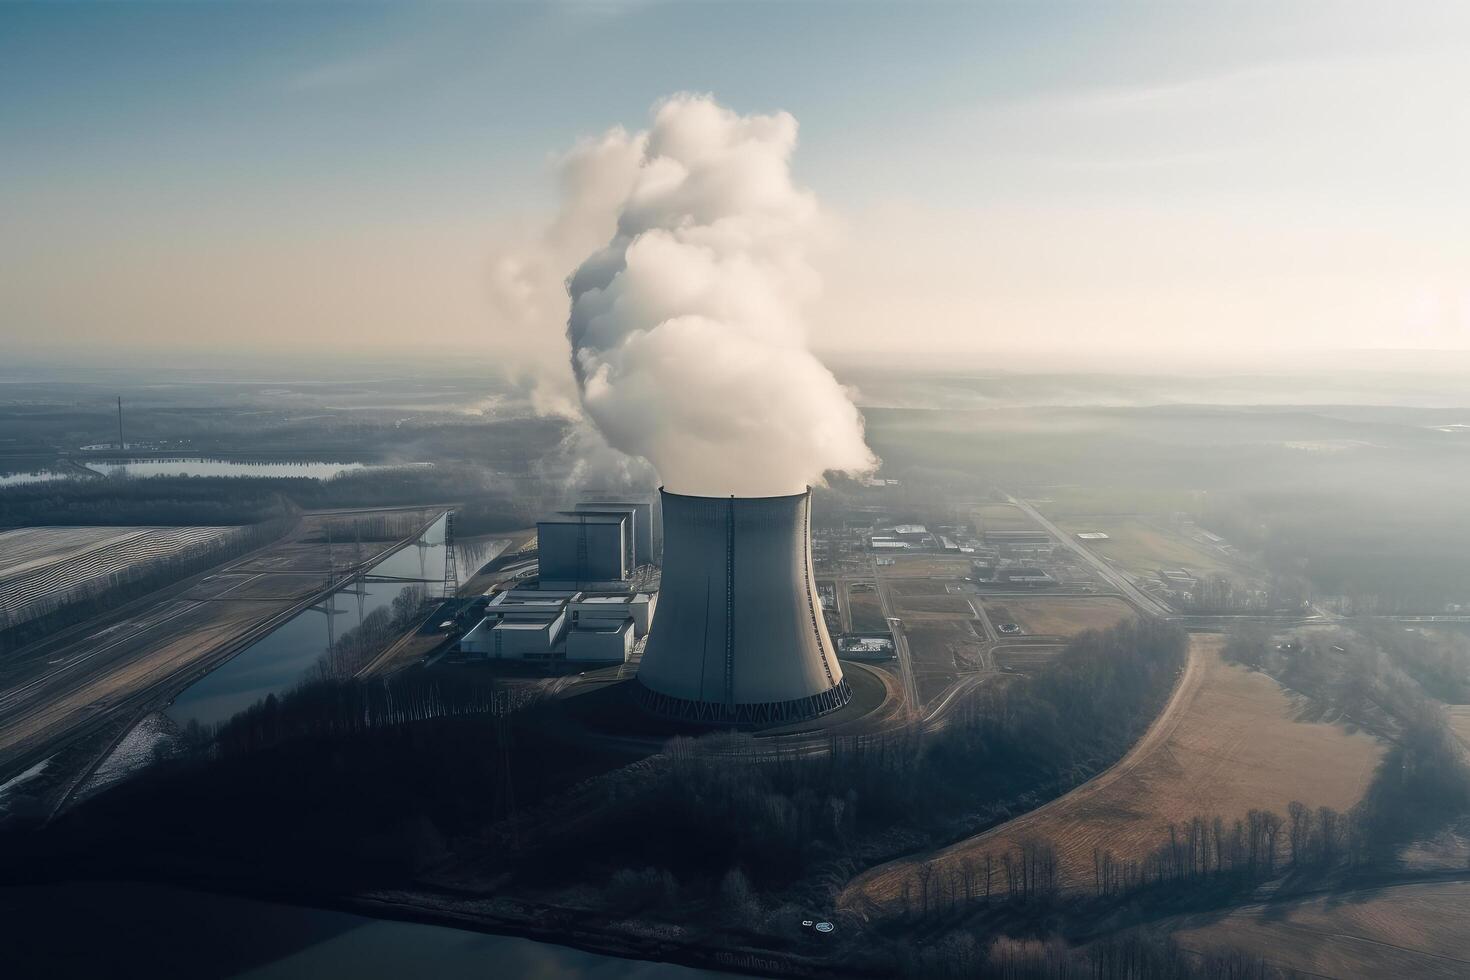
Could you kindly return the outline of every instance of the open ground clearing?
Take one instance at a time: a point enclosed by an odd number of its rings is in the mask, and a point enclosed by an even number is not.
[[[865,899],[883,907],[899,898],[905,881],[913,880],[918,861],[931,859],[942,865],[1004,852],[1030,836],[1051,842],[1057,847],[1064,887],[1091,887],[1094,849],[1109,849],[1121,860],[1141,858],[1162,841],[1169,824],[1203,814],[1232,820],[1255,808],[1284,812],[1291,801],[1346,810],[1362,798],[1384,749],[1366,734],[1350,734],[1337,725],[1296,721],[1292,698],[1270,677],[1225,663],[1220,657],[1221,635],[1191,636],[1188,664],[1170,701],[1148,732],[1117,765],[1054,801],[986,833],[916,859],[905,859],[882,865],[855,879],[843,896],[844,904],[861,905]]]
[[[882,612],[881,602],[876,592],[849,592],[848,604],[852,629],[856,632],[876,632],[888,630],[888,624]]]
[[[396,545],[396,540],[357,541],[348,531],[356,516],[383,521],[381,516],[320,513],[304,517],[287,537],[194,579],[62,632],[43,642],[17,652],[0,669],[0,774],[27,766],[41,752],[106,720],[120,709],[135,710],[141,700],[204,669],[250,634],[286,616],[327,584],[329,551],[339,577],[357,562],[369,563]],[[406,536],[439,512],[396,511]],[[338,543],[335,549],[325,543],[324,531],[330,525]]]
[[[1466,922],[1470,920],[1470,881],[1446,881],[1392,886],[1338,894],[1321,898],[1241,907],[1199,925],[1189,916],[1166,922],[1184,948],[1199,951],[1226,947],[1243,950],[1284,968],[1321,976],[1465,977],[1470,974],[1470,951],[1466,942]]]
[[[1243,570],[1218,553],[1212,553],[1190,539],[1134,516],[1102,515],[1062,518],[1055,522],[1072,535],[1074,544],[1083,545],[1093,553],[1111,561],[1128,573],[1137,576],[1155,576],[1160,568],[1185,568],[1198,577],[1219,574],[1239,579]],[[1107,540],[1076,541],[1075,534],[1083,531],[1101,531],[1110,535]]]
[[[892,595],[899,596],[933,596],[950,594],[950,582],[940,579],[910,578],[906,579],[891,580],[888,586]]]
[[[1035,530],[1038,526],[1018,508],[1008,503],[993,503],[982,505],[976,508],[973,513],[976,531],[981,533],[991,531]]]
[[[1446,707],[1450,725],[1455,734],[1470,748],[1470,705],[1452,705]]]
[[[899,616],[924,619],[929,618],[950,618],[971,619],[975,617],[975,611],[965,596],[946,594],[940,595],[913,595],[900,597],[897,602]]]
[[[1062,644],[1018,642],[998,644],[991,652],[991,656],[997,667],[1017,671],[1027,671],[1039,669],[1056,657],[1066,648]]]
[[[983,641],[972,621],[936,617],[918,621],[906,620],[904,631],[908,641],[921,700],[927,702],[948,688],[960,672],[979,669],[986,665]]]
[[[141,566],[152,566],[210,547],[243,533],[235,527],[39,527],[0,531],[0,604],[15,621],[23,622],[52,609],[59,599],[105,590],[122,577],[137,573]]]
[[[1084,596],[1040,596],[1033,597],[983,599],[985,610],[993,623],[1016,623],[1029,635],[1070,637],[1090,629],[1107,629],[1135,615],[1133,609],[1121,600],[1110,597]]]
[[[926,555],[895,555],[895,564],[881,568],[881,574],[887,579],[918,578],[961,579],[971,576],[973,569],[970,560]]]

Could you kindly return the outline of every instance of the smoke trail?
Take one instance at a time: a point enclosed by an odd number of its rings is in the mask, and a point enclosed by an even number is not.
[[[615,232],[618,216],[638,171],[643,152],[643,139],[616,127],[596,139],[582,141],[555,161],[560,203],[556,217],[543,228],[522,225],[502,230],[503,239],[492,247],[487,285],[492,321],[498,335],[498,347],[511,373],[533,381],[532,401],[538,413],[575,419],[580,416],[579,393],[570,372],[565,370],[568,354],[564,329],[569,311],[566,281],[577,264]]]
[[[609,244],[585,259],[568,282],[572,303],[567,333],[583,408],[612,447],[650,460],[672,491],[698,494],[755,496],[796,492],[831,471],[870,471],[877,463],[864,441],[862,418],[832,374],[807,349],[802,307],[816,296],[820,284],[805,257],[819,218],[814,196],[794,186],[788,169],[798,125],[790,114],[740,116],[704,96],[680,95],[656,105],[651,129],[632,138],[642,157],[618,209],[616,232]]]

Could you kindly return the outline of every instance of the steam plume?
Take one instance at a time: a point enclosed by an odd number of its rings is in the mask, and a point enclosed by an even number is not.
[[[683,493],[754,496],[797,492],[830,470],[861,472],[877,465],[864,440],[861,416],[831,373],[807,349],[802,307],[817,295],[820,283],[805,258],[819,219],[815,198],[792,183],[788,162],[797,137],[797,122],[790,114],[740,116],[704,96],[680,95],[656,105],[650,130],[628,138],[642,154],[617,210],[616,232],[608,244],[585,259],[568,282],[572,302],[567,333],[583,408],[612,447],[650,460],[670,490]]]

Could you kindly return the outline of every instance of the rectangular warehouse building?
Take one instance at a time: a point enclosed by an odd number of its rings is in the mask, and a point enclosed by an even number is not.
[[[651,593],[602,594],[532,589],[516,589],[498,593],[485,607],[483,620],[460,640],[459,649],[469,660],[500,660],[592,662],[624,662],[632,653],[636,641],[647,634],[657,597]]]
[[[629,562],[630,519],[628,514],[571,512],[538,522],[538,559],[540,584],[544,589],[614,588],[627,581],[631,573]]]
[[[622,501],[606,498],[576,504],[576,512],[625,512],[631,515],[633,554],[632,565],[637,566],[655,563],[654,534],[652,505],[646,502]]]

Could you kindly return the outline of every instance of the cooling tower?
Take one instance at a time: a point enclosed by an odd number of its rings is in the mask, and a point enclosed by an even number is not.
[[[789,496],[754,498],[688,496],[661,490],[664,550],[663,571],[657,611],[637,676],[637,695],[644,708],[662,716],[702,722],[743,725],[812,718],[843,706],[851,698],[816,599],[810,550],[810,491]]]

